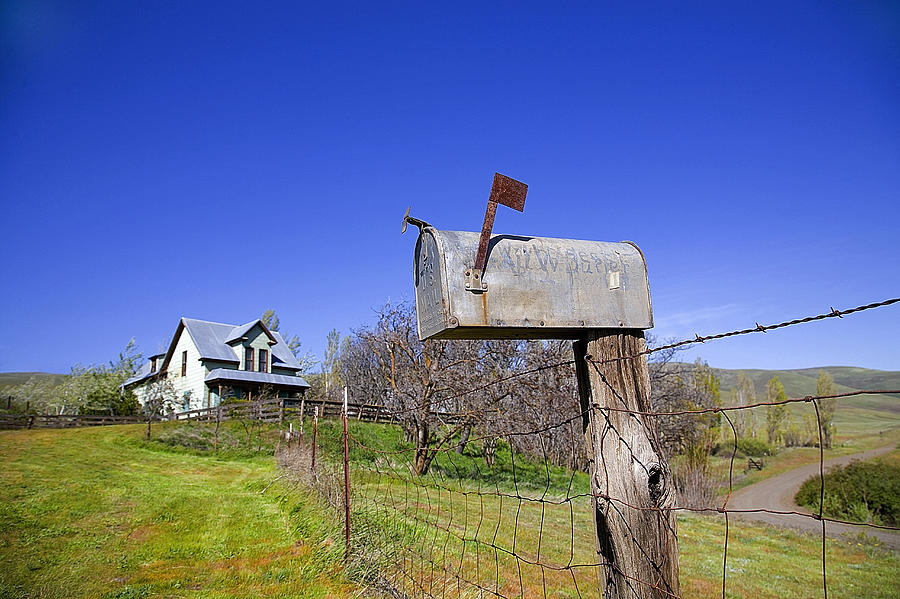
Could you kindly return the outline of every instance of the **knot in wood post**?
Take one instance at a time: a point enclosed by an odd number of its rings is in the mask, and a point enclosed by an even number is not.
[[[641,330],[588,331],[585,337],[573,344],[588,456],[603,594],[605,599],[631,598],[658,599],[679,596],[677,530],[674,510],[675,491],[669,467],[661,450],[653,419],[643,413],[651,411],[649,374],[644,347],[644,336]]]

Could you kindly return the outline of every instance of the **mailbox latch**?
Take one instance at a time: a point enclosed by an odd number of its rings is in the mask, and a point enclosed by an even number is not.
[[[471,292],[478,293],[486,292],[488,288],[486,283],[483,280],[483,271],[469,268],[465,270],[465,288]]]

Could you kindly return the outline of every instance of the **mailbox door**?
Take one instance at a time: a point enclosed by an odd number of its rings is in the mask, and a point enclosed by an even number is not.
[[[429,227],[421,231],[416,246],[416,252],[414,260],[415,294],[419,338],[424,339],[438,335],[451,327],[449,300],[446,293],[447,287],[445,279],[446,274],[438,239]]]

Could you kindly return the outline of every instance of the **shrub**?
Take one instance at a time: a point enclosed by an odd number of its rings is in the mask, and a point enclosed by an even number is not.
[[[743,457],[747,456],[756,457],[770,456],[776,454],[776,449],[767,443],[753,438],[739,438],[737,443],[738,457]],[[734,448],[733,440],[717,444],[712,453],[718,455],[730,456]]]
[[[747,456],[758,457],[775,455],[776,451],[775,448],[769,444],[753,438],[740,438],[738,441],[738,449]]]
[[[833,468],[825,475],[824,514],[830,517],[879,524],[900,525],[900,465],[886,463],[880,460],[865,462],[855,461],[846,466]],[[795,497],[797,503],[818,513],[820,494],[820,477],[817,475],[804,482]]]

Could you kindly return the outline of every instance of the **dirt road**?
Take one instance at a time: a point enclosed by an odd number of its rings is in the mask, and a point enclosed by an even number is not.
[[[794,502],[794,496],[804,481],[819,472],[819,463],[814,463],[785,472],[739,490],[731,498],[728,503],[729,509],[757,509],[762,508],[783,511],[796,511],[804,513],[811,513],[807,508],[797,506]],[[886,546],[900,551],[900,533],[863,526],[855,526],[826,522],[826,536],[838,538],[846,534],[854,536],[861,532],[876,538]],[[779,515],[764,513],[736,514],[739,518],[763,522],[772,525],[794,528],[821,535],[821,523],[808,517],[796,515]],[[873,458],[893,450],[892,446],[877,449],[827,460],[824,462],[826,473],[829,467],[847,464],[853,460],[864,460]]]

